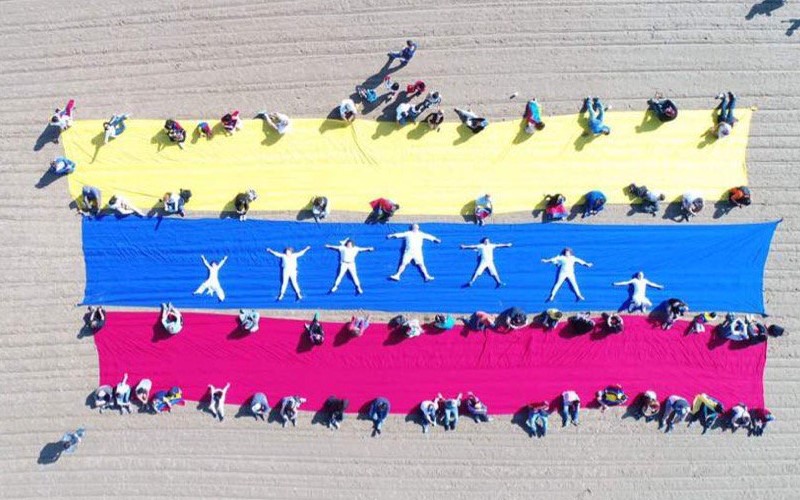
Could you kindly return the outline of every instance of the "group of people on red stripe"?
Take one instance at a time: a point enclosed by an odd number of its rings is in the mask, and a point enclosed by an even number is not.
[[[716,398],[704,393],[696,395],[692,403],[678,395],[670,395],[666,400],[663,408],[655,391],[649,390],[639,395],[629,406],[628,413],[647,422],[658,419],[660,429],[670,432],[676,424],[688,419],[690,427],[695,421],[700,422],[704,433],[720,422],[722,429],[746,429],[749,435],[760,436],[775,417],[767,408],[750,409],[744,403],[739,403],[726,412],[724,406]],[[146,378],[141,380],[132,392],[126,373],[121,381],[114,387],[103,385],[96,389],[93,396],[93,406],[100,411],[115,408],[122,412],[131,413],[132,395],[143,411],[156,413],[169,412],[173,406],[185,404],[180,387],[159,391],[150,397],[153,382]],[[432,428],[440,425],[446,430],[455,431],[462,410],[477,423],[493,421],[487,405],[471,391],[464,398],[462,393],[449,398],[439,393],[433,399],[423,401],[419,406],[417,419],[426,434]],[[531,437],[545,437],[549,427],[549,416],[553,409],[549,400],[528,403],[523,414],[524,424]],[[323,422],[331,429],[339,429],[349,407],[349,400],[330,395],[323,405]],[[308,400],[300,395],[283,396],[274,416],[285,427],[290,423],[296,427],[300,407]],[[562,426],[578,425],[581,400],[576,391],[568,390],[561,393],[559,411],[562,418]],[[379,397],[370,402],[366,414],[373,424],[373,436],[380,435],[391,410],[391,403],[386,397]],[[621,385],[611,385],[596,392],[595,401],[602,411],[609,407],[624,405],[630,400]],[[208,386],[208,396],[203,407],[221,422],[225,417],[225,401],[230,382],[223,387]],[[273,411],[264,392],[256,392],[245,404],[254,418],[264,420]]]

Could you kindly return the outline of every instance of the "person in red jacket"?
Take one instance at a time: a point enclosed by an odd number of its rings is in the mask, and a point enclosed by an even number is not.
[[[377,222],[384,222],[391,218],[400,207],[400,205],[387,198],[378,198],[369,203],[373,211],[371,217]]]

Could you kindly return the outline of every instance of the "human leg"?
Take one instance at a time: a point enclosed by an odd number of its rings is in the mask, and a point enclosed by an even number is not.
[[[215,284],[214,288],[212,289],[216,294],[218,298],[219,301],[224,301],[225,299],[225,294],[224,290],[221,286],[221,284],[217,281]]]
[[[736,104],[736,100],[737,102],[736,96],[730,92],[727,94],[728,100],[727,112],[724,121],[733,126],[735,122],[734,111]]]
[[[469,285],[473,284],[479,276],[485,272],[487,270],[488,266],[483,260],[481,260],[478,265],[473,274],[469,282]]]
[[[579,416],[580,402],[574,402],[570,407],[570,417],[572,421],[573,425],[578,425],[579,421]]]
[[[487,268],[489,273],[493,278],[495,280],[496,284],[498,287],[503,285],[503,284],[494,263],[490,263],[485,267]]]
[[[598,118],[597,113],[595,107],[591,101],[591,99],[587,97],[584,102],[584,105],[588,113],[588,116],[590,121],[595,120]]]
[[[559,271],[556,283],[553,285],[548,301],[553,301],[557,292],[563,284],[567,277],[566,273]]]
[[[434,279],[429,273],[426,267],[422,254],[414,256],[413,261],[418,267],[422,273],[425,280],[429,281]]]
[[[358,276],[357,269],[354,262],[348,265],[348,271],[352,280],[353,280],[357,293],[360,294],[364,292],[361,286],[360,280]]]
[[[408,265],[410,264],[413,259],[413,255],[409,252],[404,252],[402,256],[401,262],[395,274],[389,277],[391,279],[397,281],[403,273]]]
[[[298,300],[302,299],[302,295],[297,279],[297,272],[295,272],[290,275],[289,280],[295,293]]]
[[[581,293],[581,292],[574,274],[571,274],[566,278],[573,290],[578,300],[585,300]]]
[[[340,262],[338,271],[337,276],[331,289],[330,290],[331,293],[335,293],[337,291],[343,277],[347,273],[348,269],[345,264]]]
[[[202,294],[209,290],[209,282],[210,281],[206,280],[192,293],[196,295]]]
[[[285,294],[290,278],[289,273],[288,273],[284,270],[282,273],[282,281],[280,291],[277,300],[282,300]]]

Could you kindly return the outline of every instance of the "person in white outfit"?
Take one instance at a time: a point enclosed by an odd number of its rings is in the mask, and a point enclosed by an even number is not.
[[[575,263],[579,264],[589,268],[591,268],[593,264],[576,257],[571,248],[564,248],[560,255],[554,257],[549,259],[542,259],[541,263],[552,263],[558,267],[557,279],[553,287],[549,296],[548,301],[553,301],[556,294],[565,281],[569,282],[576,296],[577,300],[585,300],[579,288],[575,275]]]
[[[370,252],[374,251],[374,247],[361,247],[355,246],[354,241],[348,238],[337,245],[325,245],[326,248],[338,251],[340,259],[339,266],[339,271],[332,288],[330,289],[330,293],[336,293],[343,277],[349,272],[354,283],[358,294],[362,294],[363,292],[357,272],[355,260],[357,255],[361,252]]]
[[[128,199],[120,195],[114,194],[109,200],[108,208],[123,216],[134,214],[141,217],[145,216],[144,212],[143,212],[132,204]]]
[[[644,273],[640,271],[631,279],[626,281],[614,282],[613,286],[631,286],[632,290],[631,295],[630,302],[627,309],[629,313],[638,309],[646,313],[653,303],[646,297],[646,291],[648,286],[659,289],[663,289],[663,286],[652,282],[648,280],[644,277]]]
[[[218,418],[220,422],[224,420],[225,400],[227,391],[230,387],[230,383],[228,383],[222,388],[217,388],[210,384],[209,385],[210,398],[209,405],[209,410],[215,418]]]
[[[404,239],[404,249],[400,265],[396,273],[388,278],[392,280],[399,281],[402,274],[408,265],[412,262],[417,265],[424,277],[425,281],[430,281],[434,279],[428,272],[424,262],[423,251],[422,252],[424,240],[431,241],[438,244],[441,240],[429,234],[420,231],[418,224],[412,224],[409,231],[386,235],[388,239]]]
[[[460,245],[460,249],[474,249],[479,255],[479,263],[469,282],[464,285],[467,287],[471,287],[478,277],[488,270],[489,274],[495,279],[497,288],[504,286],[496,269],[494,262],[494,250],[497,248],[507,248],[513,245],[510,243],[504,243],[496,244],[490,242],[489,238],[483,238],[480,244],[474,245]]]
[[[283,253],[276,252],[270,248],[265,249],[270,253],[281,260],[282,270],[282,282],[280,292],[277,298],[278,301],[282,300],[288,285],[290,281],[296,294],[297,301],[303,298],[297,279],[298,267],[298,259],[304,255],[311,248],[308,246],[298,252],[294,252],[293,247],[287,247]]]
[[[209,263],[206,259],[204,255],[200,255],[202,260],[209,273],[208,278],[195,290],[194,294],[197,295],[205,293],[212,296],[216,294],[219,301],[225,301],[225,293],[219,281],[219,271],[225,263],[227,259],[227,256],[223,257],[221,261]]]

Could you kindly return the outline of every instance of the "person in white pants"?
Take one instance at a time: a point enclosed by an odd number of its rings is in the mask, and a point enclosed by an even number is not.
[[[565,281],[569,282],[576,296],[577,300],[585,300],[580,291],[575,275],[575,263],[579,264],[589,268],[591,268],[593,264],[576,257],[571,248],[564,248],[560,255],[547,259],[542,259],[541,263],[552,263],[558,267],[558,273],[556,281],[547,300],[553,301],[556,294]]]
[[[490,242],[489,238],[483,238],[480,244],[474,245],[460,245],[460,249],[474,249],[479,255],[479,263],[470,280],[465,286],[470,288],[478,277],[488,270],[489,274],[495,279],[497,288],[504,286],[504,284],[501,280],[494,263],[494,248],[507,248],[513,245],[510,243],[504,243],[496,244]]]
[[[648,280],[644,277],[644,273],[640,271],[631,279],[626,281],[614,282],[613,286],[632,286],[632,291],[630,301],[627,309],[629,313],[638,309],[645,313],[652,307],[652,302],[646,296],[646,291],[648,286],[659,289],[663,289],[663,286],[652,282]]]
[[[326,248],[338,251],[340,258],[338,274],[332,287],[329,293],[336,293],[343,277],[349,272],[354,283],[358,294],[362,294],[363,292],[357,272],[355,260],[357,255],[361,252],[370,252],[374,251],[374,247],[361,247],[355,246],[354,241],[348,238],[337,245],[325,245]]]
[[[209,383],[210,400],[209,405],[209,410],[215,418],[218,418],[220,422],[224,420],[225,400],[227,391],[230,387],[230,383],[228,383],[222,388],[217,388]]]
[[[144,217],[145,213],[132,204],[128,199],[120,195],[114,194],[109,200],[108,208],[123,216],[134,214],[140,217]]]
[[[408,265],[412,262],[417,265],[424,277],[425,281],[430,281],[435,278],[429,274],[424,262],[423,251],[422,252],[424,240],[431,241],[438,244],[441,240],[429,234],[420,231],[418,224],[412,224],[409,231],[386,235],[388,239],[404,239],[404,249],[400,265],[396,273],[388,278],[392,280],[399,281],[402,274]]]
[[[304,255],[311,248],[308,246],[298,252],[294,252],[293,247],[287,247],[283,253],[276,252],[270,248],[265,249],[270,253],[281,260],[282,268],[282,282],[280,292],[277,298],[278,301],[282,300],[288,285],[290,281],[296,294],[297,301],[303,299],[297,279],[298,267],[298,259]]]
[[[208,278],[195,290],[194,294],[197,295],[205,293],[212,296],[216,294],[219,301],[225,301],[225,293],[219,281],[219,271],[225,263],[227,259],[227,256],[223,257],[221,261],[209,263],[206,259],[204,255],[200,255],[202,260],[209,273]]]

